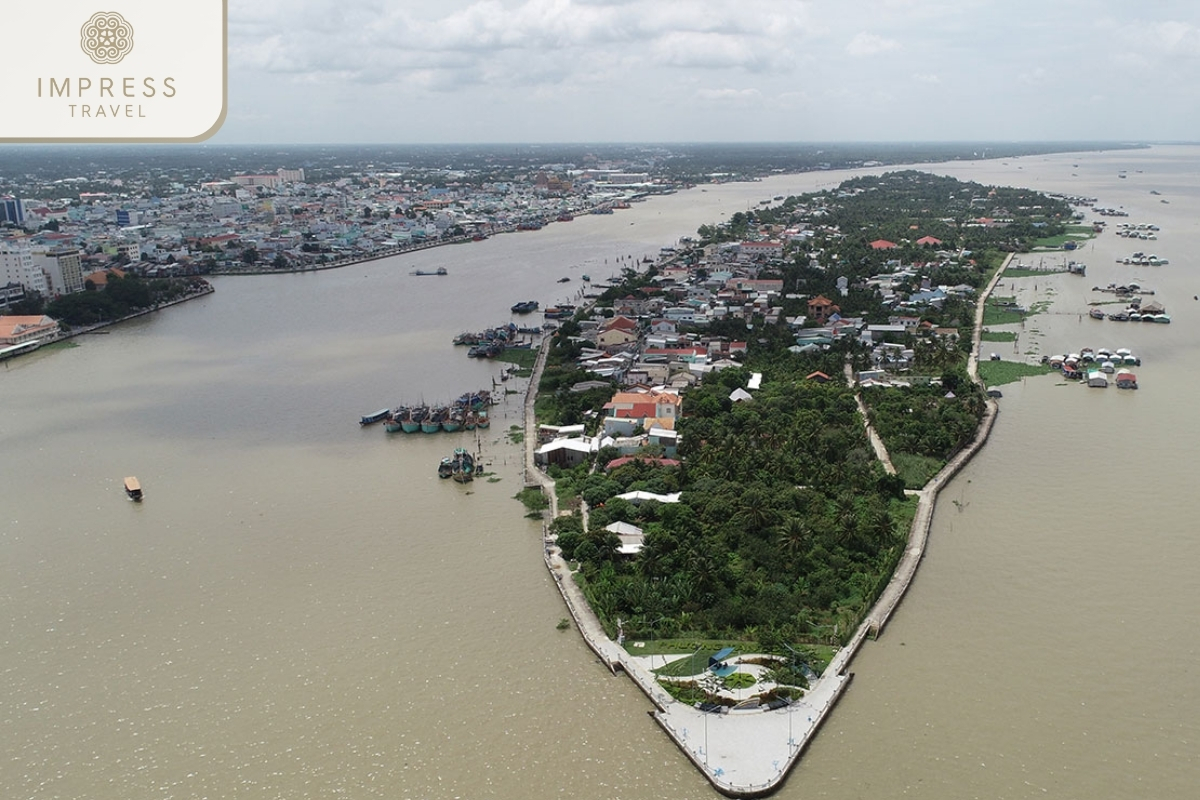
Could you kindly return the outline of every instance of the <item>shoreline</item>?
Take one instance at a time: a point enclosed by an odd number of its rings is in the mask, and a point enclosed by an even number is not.
[[[607,636],[543,521],[543,558],[585,643],[614,675],[624,672],[656,707],[649,714],[717,791],[729,797],[750,798],[767,796],[780,788],[854,677],[848,668],[867,638],[877,639],[911,585],[926,548],[939,493],[987,443],[1000,407],[993,398],[987,398],[985,410],[971,442],[956,454],[917,494],[918,504],[904,552],[886,586],[847,644],[835,654],[823,674],[800,700],[782,709],[733,711],[725,714],[706,713],[677,701],[661,688],[652,672]],[[533,457],[537,427],[534,404],[549,345],[548,337],[542,344],[526,392],[524,408],[525,486],[537,486],[549,495],[551,520],[559,516],[555,482],[535,466]],[[971,348],[966,369],[971,380],[983,388],[977,371],[986,302],[1015,256],[1009,254],[980,294],[976,306]],[[798,710],[804,720],[794,720]]]
[[[122,322],[151,314],[160,310],[215,293],[215,288],[206,281],[205,289],[165,303],[159,304],[151,308],[141,310],[123,317],[73,329],[56,337],[53,341],[47,342],[33,349],[15,353],[5,356],[0,356],[0,360],[5,360],[38,352],[45,347],[72,339],[79,336],[95,332]]]

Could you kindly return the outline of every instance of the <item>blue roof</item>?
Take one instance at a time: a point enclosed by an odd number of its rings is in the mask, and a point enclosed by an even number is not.
[[[726,647],[709,657],[709,667],[719,663],[733,653],[735,649],[734,647]]]

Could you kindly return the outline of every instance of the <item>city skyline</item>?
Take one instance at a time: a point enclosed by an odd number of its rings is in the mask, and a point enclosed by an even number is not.
[[[1192,5],[1168,1],[1136,8],[1110,0],[1053,4],[876,0],[847,7],[825,2],[663,3],[646,0],[455,0],[435,5],[323,0],[229,0],[229,115],[213,143],[524,142],[907,141],[1186,140],[1194,138],[1200,112],[1192,87],[1200,73],[1200,19]]]

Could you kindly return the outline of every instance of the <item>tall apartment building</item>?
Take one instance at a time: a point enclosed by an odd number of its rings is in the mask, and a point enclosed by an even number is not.
[[[44,295],[48,293],[49,288],[47,283],[45,274],[34,264],[32,254],[28,249],[9,242],[0,242],[0,285],[5,285],[9,283],[21,283],[27,290],[36,291]]]
[[[25,216],[23,204],[20,199],[10,196],[0,197],[0,224],[9,223],[20,226],[24,226]]]
[[[83,291],[84,287],[80,251],[73,247],[59,247],[33,252],[33,262],[48,278],[50,292],[56,295],[67,294]]]

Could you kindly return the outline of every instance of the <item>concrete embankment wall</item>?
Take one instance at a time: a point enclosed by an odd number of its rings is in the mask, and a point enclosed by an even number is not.
[[[974,437],[970,444],[953,456],[943,469],[923,487],[918,496],[918,507],[912,523],[906,549],[891,579],[849,644],[833,659],[841,669],[845,669],[865,639],[879,635],[911,584],[924,554],[939,493],[985,444],[992,430],[999,408],[995,400],[988,397],[984,414]],[[982,333],[984,308],[989,297],[1013,258],[1010,253],[980,295],[976,308],[971,352],[968,358],[967,370],[971,379],[982,386],[978,373],[978,355]]]

